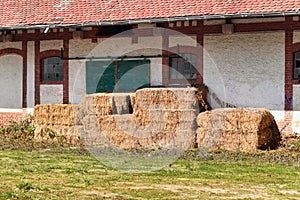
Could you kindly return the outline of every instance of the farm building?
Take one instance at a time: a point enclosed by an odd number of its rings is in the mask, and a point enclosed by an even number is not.
[[[246,0],[200,0],[173,1],[167,0],[103,0],[99,1],[65,0],[24,0],[20,1],[2,1],[0,11],[0,126],[5,124],[10,120],[19,120],[26,112],[30,112],[36,104],[79,103],[83,95],[96,92],[133,91],[140,87],[165,86],[185,86],[189,84],[205,84],[210,91],[209,100],[212,107],[222,107],[226,104],[241,107],[261,107],[270,109],[278,122],[279,128],[293,127],[283,121],[297,121],[297,112],[291,112],[300,110],[300,1],[296,0]]]

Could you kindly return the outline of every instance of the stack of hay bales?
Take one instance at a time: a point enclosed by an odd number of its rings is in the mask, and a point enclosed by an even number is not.
[[[80,125],[83,125],[84,130],[81,134],[81,136],[87,146],[92,146],[107,145],[106,139],[103,135],[104,131],[110,131],[114,134],[117,130],[116,123],[113,116],[124,115],[131,113],[130,98],[130,93],[95,93],[97,94],[85,95],[80,106],[79,113],[83,116]]]
[[[44,104],[42,105],[36,105],[34,109],[34,117],[35,121],[34,122],[36,127],[35,132],[35,136],[34,136],[37,141],[44,141],[57,140],[56,136],[57,137],[64,136],[69,144],[76,145],[80,144],[80,141],[78,137],[78,127],[75,126],[76,122],[78,119],[76,114],[79,108],[79,105],[61,104]]]
[[[196,94],[197,90],[194,88],[146,88],[137,91],[133,94],[121,94],[115,93],[111,94],[105,93],[89,95],[86,96],[83,104],[90,104],[88,105],[82,105],[85,116],[83,122],[86,132],[83,137],[86,143],[91,143],[100,145],[104,144],[103,140],[107,140],[106,144],[111,144],[119,148],[130,150],[154,150],[163,148],[171,144],[174,146],[179,145],[192,145],[186,143],[194,141],[196,127],[196,117],[199,110],[199,106]],[[98,124],[94,122],[97,120]]]
[[[251,108],[225,108],[223,109],[217,109],[201,113],[198,115],[197,122],[199,127],[197,130],[197,141],[199,148],[233,150],[250,151],[254,151],[258,149],[276,148],[281,140],[277,126],[274,126],[275,121],[271,113],[267,109]]]

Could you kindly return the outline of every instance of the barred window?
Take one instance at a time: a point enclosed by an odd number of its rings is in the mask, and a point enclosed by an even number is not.
[[[179,56],[171,56],[170,59],[170,64],[169,77],[171,80],[180,79],[196,79],[197,77],[197,72],[196,68],[197,64],[197,56],[194,54],[182,54]]]
[[[296,52],[294,55],[294,79],[300,79],[300,52]]]
[[[63,60],[59,57],[50,57],[42,60],[41,65],[41,81],[44,82],[56,82],[63,81]]]

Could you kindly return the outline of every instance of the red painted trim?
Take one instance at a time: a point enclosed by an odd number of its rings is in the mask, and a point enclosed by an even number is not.
[[[69,102],[69,63],[66,59],[64,62],[64,73],[63,90],[63,103],[68,104]],[[63,43],[64,53],[64,57],[69,57],[69,40],[64,40]]]
[[[73,31],[69,31],[69,28],[65,28],[61,33],[58,28],[57,31],[58,32],[53,32],[51,28],[47,34],[42,33],[41,34],[39,29],[35,29],[35,33],[28,33],[26,30],[24,34],[15,34],[14,37],[14,41],[23,41],[25,40],[30,41],[34,41],[53,40],[68,40],[73,39]],[[108,38],[114,35],[108,36],[99,36],[98,34],[97,36],[99,27],[97,25],[96,27],[92,27],[92,30],[86,31],[83,32],[83,39],[105,38]],[[121,35],[117,37],[122,37],[127,38],[132,36]]]
[[[59,85],[57,84],[62,84],[65,82],[61,81],[56,81],[42,82],[41,80],[40,85],[57,85],[55,84]]]
[[[220,25],[206,25],[208,26],[204,26],[203,34],[221,34],[222,32],[222,26]]]
[[[1,49],[0,52],[0,56],[11,54],[15,54],[19,55],[23,57],[24,55],[24,54],[23,50],[18,49],[14,48],[4,48],[6,49]]]
[[[38,104],[40,104],[40,41],[35,41],[35,105]]]
[[[41,34],[39,29],[37,29],[36,28],[35,33],[30,33],[26,32],[23,34],[15,34],[14,37],[14,41],[21,41],[25,40],[30,41],[34,41],[51,40],[55,40],[72,39],[73,37],[73,32],[67,32],[64,30],[63,32],[59,32],[59,30],[56,31],[58,32],[54,32],[50,31],[50,32],[46,34],[42,33]]]
[[[234,32],[248,32],[267,31],[272,31],[285,30],[286,28],[286,22],[284,21],[282,22],[270,22],[250,23],[246,23],[234,24]],[[222,34],[222,25],[203,25],[203,21],[198,21],[198,25],[196,26],[191,26],[187,27],[183,26],[179,27],[178,26],[170,27],[167,24],[168,29],[171,29],[180,32],[184,34]],[[300,28],[300,24],[299,22],[291,21],[290,24],[293,28],[293,30],[299,30]]]
[[[300,42],[298,43],[293,44],[293,51],[294,53],[300,51]]]
[[[45,59],[43,58],[54,57],[58,57],[62,56],[59,54],[61,53],[60,50],[45,50],[47,51],[40,52],[40,60]]]
[[[197,37],[197,51],[201,51],[196,55],[198,55],[197,60],[198,58],[197,63],[197,69],[199,72],[199,74],[197,78],[198,82],[196,83],[203,83],[203,73],[204,61],[203,63],[204,56],[203,54],[204,50],[203,52],[204,46],[204,38],[203,34],[198,34]]]
[[[51,28],[48,34],[41,33],[39,29],[36,29],[35,33],[28,33],[28,31],[23,31],[23,34],[14,34],[14,41],[31,41],[54,40],[69,40],[73,38],[73,31],[69,31],[69,28],[65,28],[62,33],[58,28],[56,33]],[[203,25],[205,20],[197,20],[198,26],[192,26],[191,20],[188,27],[184,26],[184,22],[182,22],[180,27],[176,25],[178,23],[174,22],[174,27],[169,27],[169,23],[160,23],[160,26],[180,32],[186,34],[211,34],[222,33],[222,25]],[[268,31],[285,30],[286,22],[270,22],[252,23],[248,23],[234,24],[234,28],[235,32],[247,32],[264,31]],[[83,32],[83,39],[104,38],[108,38],[111,36],[99,36],[97,35],[99,27],[95,26],[91,30]],[[148,35],[149,36],[153,35],[153,32],[141,31],[137,29],[136,32],[138,38],[139,35],[144,36]],[[300,30],[300,20],[298,21],[292,21],[290,22],[294,30]],[[122,37],[132,37],[130,36],[119,36]]]
[[[286,17],[286,21],[285,40],[285,110],[293,110],[293,31],[291,27],[291,24],[293,20],[293,17]]]
[[[27,107],[27,41],[23,41],[22,43],[23,59],[23,76],[22,80],[23,78],[22,87],[22,107],[25,108]]]
[[[263,22],[261,23],[248,23],[238,24],[234,24],[234,32],[247,32],[264,31],[273,31],[284,30],[285,28],[285,22]]]
[[[169,68],[168,70],[169,63],[169,59],[167,57],[163,57],[162,60],[162,83],[165,87],[168,83],[169,76],[168,74]],[[167,34],[163,35],[162,44],[162,54],[164,55],[168,55],[169,53],[169,35],[165,35]]]

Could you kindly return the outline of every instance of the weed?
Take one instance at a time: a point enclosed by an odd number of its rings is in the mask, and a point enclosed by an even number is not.
[[[68,148],[72,145],[70,143],[64,135],[59,135],[55,132],[48,128],[43,129],[43,136],[47,140],[38,141],[34,138],[35,136],[35,127],[33,121],[33,117],[29,114],[24,120],[20,122],[12,121],[5,127],[0,128],[0,149],[20,149],[27,150],[57,148]],[[83,146],[79,146],[80,149]]]
[[[0,198],[3,199],[16,199],[20,196],[16,193],[14,192],[5,192],[1,194],[0,193]]]
[[[33,190],[34,188],[32,184],[33,183],[26,182],[22,182],[18,184],[17,183],[17,187],[18,189],[26,191]]]
[[[286,148],[294,151],[300,151],[300,137],[297,137],[292,140],[288,142],[287,141]]]

